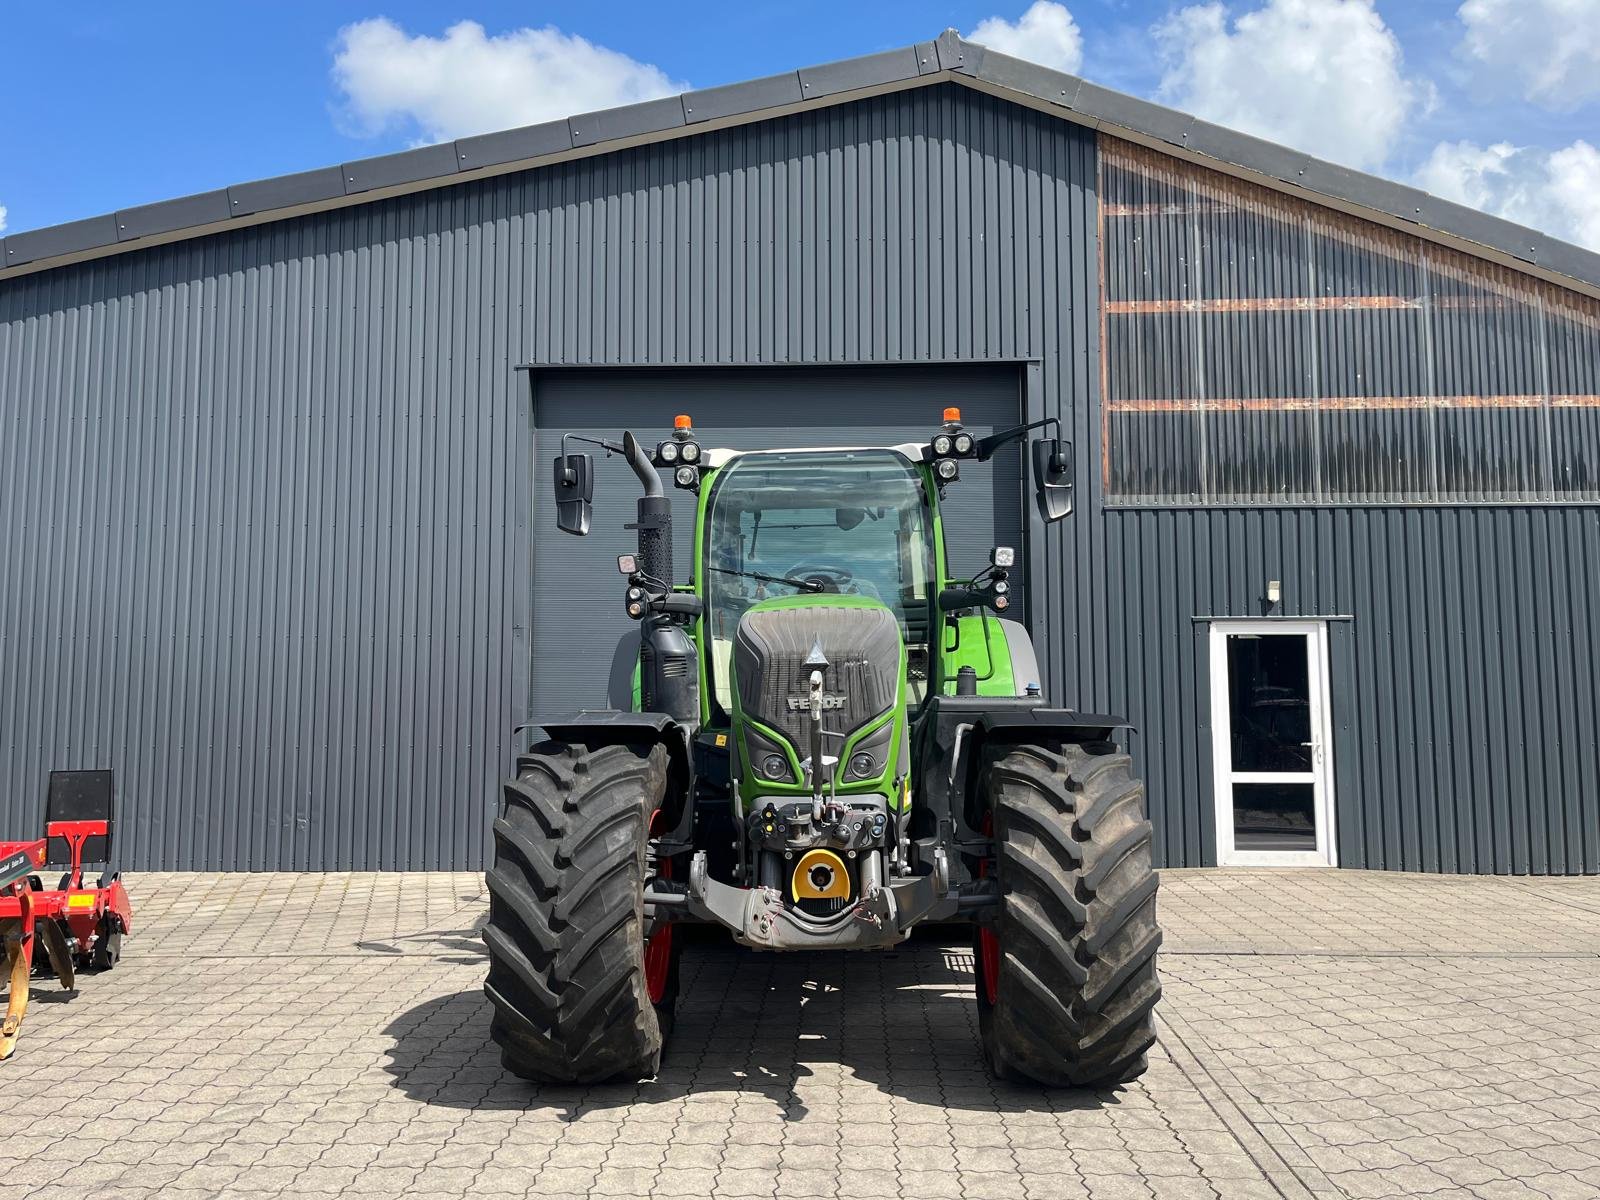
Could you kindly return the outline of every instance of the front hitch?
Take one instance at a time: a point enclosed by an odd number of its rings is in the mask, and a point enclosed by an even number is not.
[[[739,943],[756,948],[780,950],[823,949],[874,949],[897,945],[908,937],[912,928],[921,921],[948,920],[961,913],[963,889],[951,887],[947,861],[942,850],[935,852],[932,872],[867,889],[856,903],[835,916],[814,917],[790,906],[779,889],[767,887],[741,888],[710,878],[705,851],[696,853],[691,862],[686,896],[680,901],[676,894],[656,893],[659,882],[646,892],[646,904],[660,902],[685,909],[695,918],[727,927]]]

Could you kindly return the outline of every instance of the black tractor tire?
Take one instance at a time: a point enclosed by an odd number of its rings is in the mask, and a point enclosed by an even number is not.
[[[490,961],[485,990],[493,1009],[491,1032],[507,1069],[523,1078],[550,1083],[595,1083],[655,1075],[678,991],[676,955],[657,982],[658,1000],[652,1003],[646,970],[643,889],[650,869],[649,826],[666,793],[668,758],[664,747],[611,745],[592,747],[552,741],[540,744],[520,759],[518,777],[505,785],[503,813],[494,823],[495,860],[487,879],[491,907],[484,934]]]
[[[1161,992],[1155,959],[1161,939],[1155,909],[1158,878],[1151,866],[1151,827],[1145,814],[1143,785],[1132,775],[1130,759],[1108,743],[997,746],[987,751],[982,786],[995,849],[984,869],[998,877],[1002,894],[997,920],[978,929],[975,952],[980,1033],[986,1059],[996,1077],[1064,1087],[1109,1087],[1130,1081],[1146,1071],[1148,1050],[1155,1040],[1153,1013]]]

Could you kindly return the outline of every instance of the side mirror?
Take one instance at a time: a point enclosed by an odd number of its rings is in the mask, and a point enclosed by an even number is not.
[[[1036,493],[1042,517],[1047,523],[1061,520],[1072,512],[1074,484],[1071,443],[1052,438],[1035,440],[1032,444],[1033,467]]]
[[[592,513],[593,476],[593,456],[586,453],[574,453],[556,457],[554,461],[554,486],[558,529],[582,537],[589,532]]]

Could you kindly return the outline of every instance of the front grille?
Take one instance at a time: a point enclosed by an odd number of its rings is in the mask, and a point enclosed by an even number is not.
[[[830,664],[824,674],[824,695],[838,700],[838,707],[825,709],[822,726],[831,732],[849,733],[894,706],[902,667],[900,629],[891,611],[882,605],[865,605],[848,607],[806,606],[751,610],[740,620],[735,643],[735,676],[742,708],[752,718],[790,738],[803,756],[809,740],[810,713],[790,702],[809,698],[809,672],[803,667],[813,645],[819,642]]]

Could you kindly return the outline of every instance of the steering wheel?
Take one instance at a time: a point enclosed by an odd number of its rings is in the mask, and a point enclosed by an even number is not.
[[[786,576],[820,584],[823,593],[840,593],[854,578],[853,573],[845,568],[820,564],[803,564],[795,566],[784,572]]]
[[[785,573],[789,576],[821,584],[824,593],[843,593],[848,589],[852,593],[883,601],[877,586],[866,580],[857,580],[851,570],[843,567],[819,564],[799,564]]]

